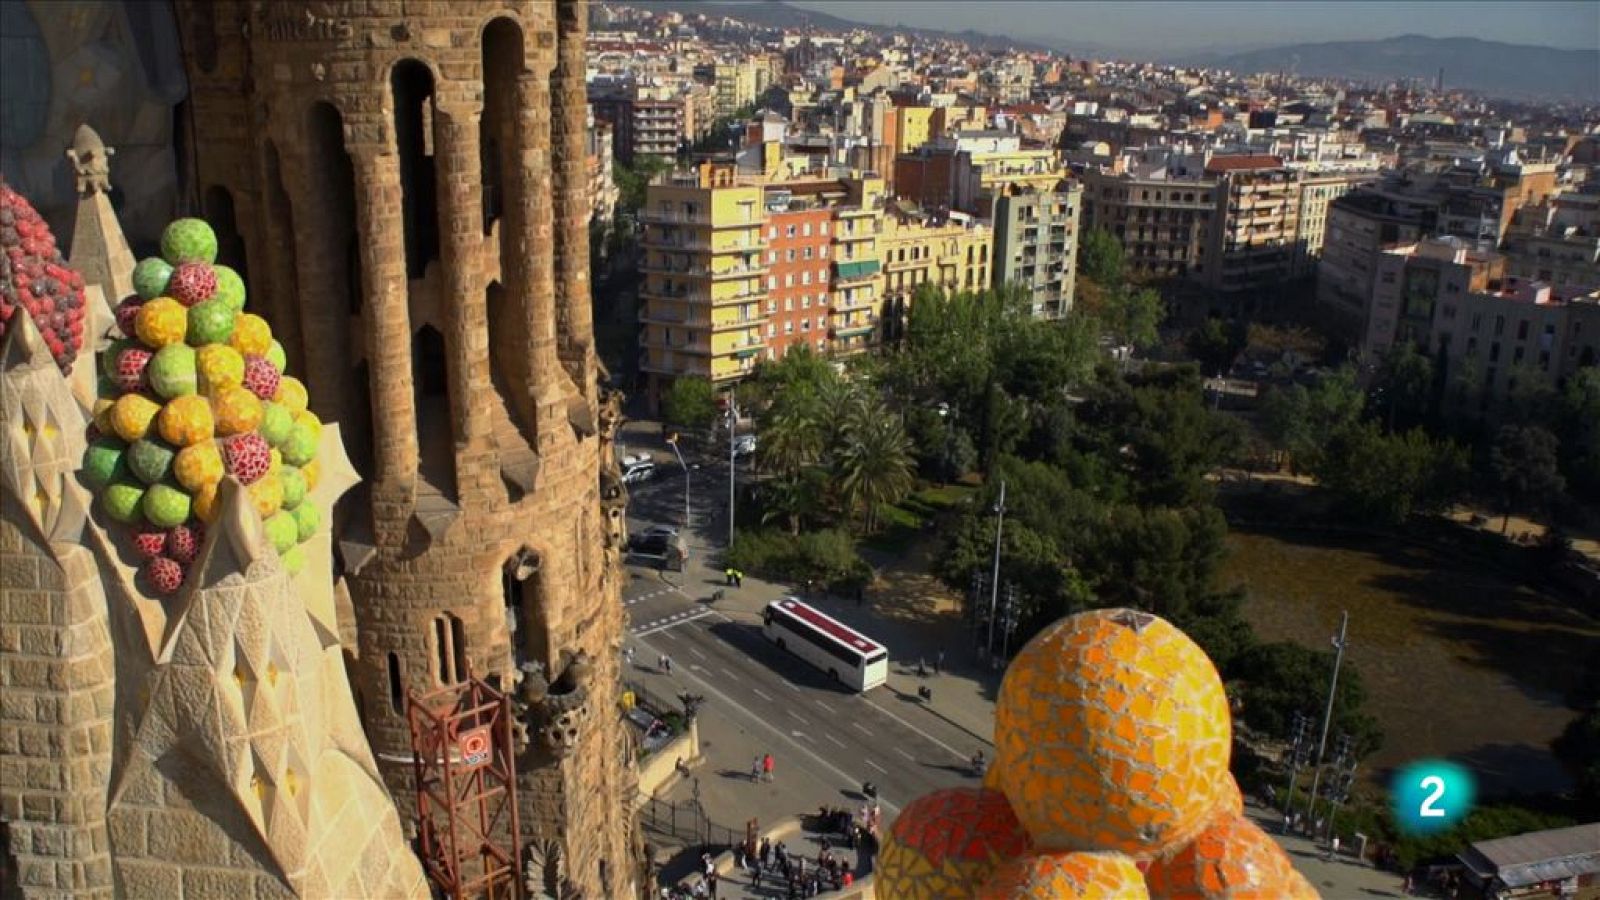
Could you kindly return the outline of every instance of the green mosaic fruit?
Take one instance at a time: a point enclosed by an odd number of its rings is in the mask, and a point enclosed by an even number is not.
[[[163,232],[160,240],[163,259],[174,266],[186,261],[198,261],[210,264],[215,263],[218,246],[215,233],[207,223],[198,218],[183,218],[171,222]]]
[[[150,257],[138,262],[132,277],[133,285],[138,296],[144,300],[150,300],[165,294],[174,266],[161,257]]]
[[[280,511],[267,519],[264,523],[264,533],[280,555],[285,553],[298,542],[298,528],[295,517],[287,512]]]
[[[299,574],[305,568],[306,560],[304,550],[299,546],[295,546],[281,554],[281,560],[286,570],[291,576]]]
[[[280,342],[274,339],[270,343],[268,349],[264,355],[267,361],[271,363],[280,372],[285,372],[287,368],[286,352]]]
[[[283,493],[282,508],[294,511],[304,501],[308,488],[306,478],[299,468],[291,466],[282,466],[279,471],[279,478],[282,485]]]
[[[215,265],[214,270],[217,280],[217,287],[212,299],[222,301],[237,313],[244,308],[246,300],[246,291],[244,283],[236,271],[225,265]]]
[[[171,473],[176,451],[168,445],[158,440],[147,437],[134,442],[128,449],[124,456],[129,472],[145,484],[154,485],[166,478]]]
[[[164,483],[152,485],[144,496],[142,506],[145,517],[151,524],[161,528],[171,528],[184,523],[190,516],[192,498],[188,493],[173,485]]]
[[[129,478],[115,480],[107,486],[101,496],[103,505],[108,516],[115,521],[125,524],[135,523],[140,516],[143,500],[146,490],[144,485]]]
[[[295,467],[303,466],[312,461],[316,454],[317,444],[313,429],[304,424],[298,423],[292,427],[289,437],[280,448],[284,462]]]
[[[226,343],[231,336],[237,317],[237,310],[231,306],[222,298],[212,298],[189,309],[186,339],[188,344],[197,347],[213,343]]]
[[[263,412],[258,431],[271,447],[280,448],[288,439],[295,425],[292,414],[280,404],[269,401],[262,404]]]
[[[298,542],[308,541],[315,533],[321,522],[321,516],[320,511],[314,503],[303,503],[287,514],[292,515],[298,527]]]
[[[125,471],[125,465],[123,461],[126,445],[123,441],[112,437],[101,437],[87,446],[83,463],[83,471],[90,484],[97,489],[103,489]]]
[[[197,388],[196,354],[192,347],[180,343],[167,345],[156,353],[146,368],[145,374],[152,388],[161,396],[168,399],[194,394]],[[191,314],[190,322],[192,331],[194,318]]]

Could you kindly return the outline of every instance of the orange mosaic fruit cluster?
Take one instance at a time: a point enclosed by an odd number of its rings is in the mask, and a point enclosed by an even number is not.
[[[1144,880],[1131,858],[1121,854],[1082,852],[1043,852],[1014,860],[1003,865],[982,885],[975,895],[978,900],[1142,900],[1149,897]]]
[[[1265,832],[1244,816],[1224,813],[1193,841],[1170,857],[1153,861],[1145,875],[1151,896],[1160,900],[1287,900],[1317,897],[1316,892],[1293,868],[1285,853]]]
[[[875,862],[875,886],[881,896],[914,900],[941,900],[972,897],[978,886],[1001,864],[1028,852],[1030,844],[1004,795],[990,790],[958,788],[928,793],[907,806],[885,835]]]
[[[1002,684],[996,720],[998,781],[1036,847],[1054,851],[1112,851],[1146,859],[1173,852],[1200,832],[1223,797],[1231,750],[1231,719],[1220,676],[1202,650],[1176,627],[1154,616],[1129,609],[1103,609],[1071,616],[1042,631],[1014,658]]]

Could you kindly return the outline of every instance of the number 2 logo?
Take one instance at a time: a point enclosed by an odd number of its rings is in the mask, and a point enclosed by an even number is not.
[[[1421,780],[1420,787],[1424,789],[1432,788],[1432,793],[1422,800],[1419,811],[1419,816],[1424,818],[1443,817],[1447,814],[1443,809],[1435,808],[1434,804],[1440,800],[1446,791],[1446,785],[1444,779],[1436,775],[1429,775]]]

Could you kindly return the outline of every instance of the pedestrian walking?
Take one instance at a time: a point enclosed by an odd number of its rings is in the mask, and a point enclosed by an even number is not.
[[[672,663],[670,656],[662,655],[662,668],[665,674],[670,674],[672,670]]]
[[[631,668],[634,662],[635,648],[631,645],[629,645],[624,648],[623,655],[625,661]]]
[[[945,652],[943,648],[940,648],[937,652],[934,667],[935,674],[942,673],[942,668],[945,656]]]
[[[728,586],[733,586],[735,581],[735,570],[731,567],[727,567],[724,572],[725,578],[725,584]]]
[[[708,874],[706,881],[708,885],[708,891],[710,900],[716,900],[718,891],[718,883],[719,879],[715,871]]]
[[[765,781],[769,782],[773,782],[774,766],[774,760],[772,755],[769,751],[764,757],[762,761],[762,770]]]
[[[761,756],[756,756],[753,761],[750,776],[752,782],[760,781],[763,769]]]
[[[742,584],[744,576],[742,570],[734,569],[734,586],[737,588],[742,588]]]
[[[763,838],[760,845],[759,856],[762,865],[764,866],[770,863],[772,855],[772,847],[769,839]]]
[[[759,889],[762,875],[763,868],[759,858],[753,861],[751,880],[751,886],[755,889]]]
[[[713,859],[708,852],[704,852],[701,858],[704,874],[708,877],[714,874],[715,869]]]

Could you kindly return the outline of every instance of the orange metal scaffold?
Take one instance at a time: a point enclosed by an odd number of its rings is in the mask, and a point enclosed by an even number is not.
[[[511,711],[508,697],[473,676],[424,695],[409,694],[407,706],[413,752],[420,854],[427,874],[445,896],[457,900],[476,898],[520,900],[523,894],[519,864],[521,849],[516,794],[515,756],[511,733]]]

